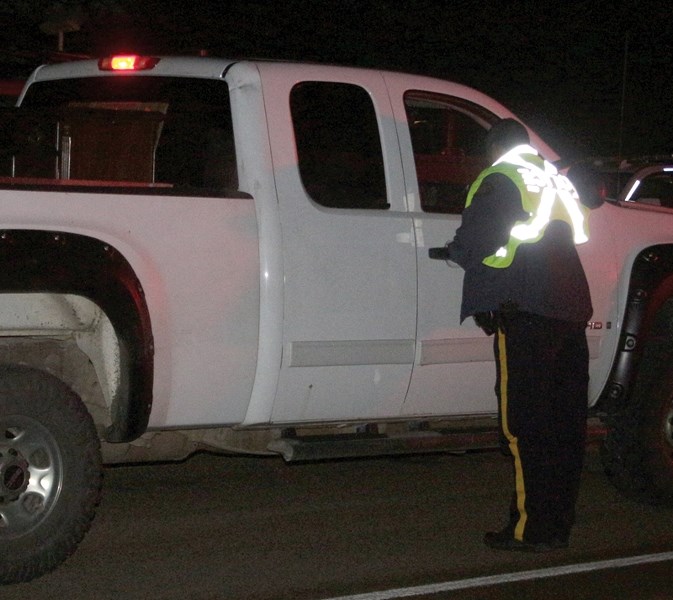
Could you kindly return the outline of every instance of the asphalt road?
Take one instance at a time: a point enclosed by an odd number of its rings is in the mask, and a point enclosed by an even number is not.
[[[287,465],[275,458],[226,457],[201,454],[179,464],[107,468],[104,497],[95,523],[76,554],[55,572],[30,583],[0,588],[1,600],[138,600],[318,600],[363,594],[363,600],[380,600],[391,597],[488,599],[527,598],[656,599],[673,598],[673,554],[673,511],[634,504],[622,498],[604,478],[594,452],[589,452],[579,504],[579,514],[570,549],[541,555],[513,554],[490,550],[480,542],[484,531],[501,527],[510,496],[510,464],[496,452],[362,460]],[[657,561],[635,566],[606,562],[644,555],[657,555]],[[409,595],[375,595],[386,590],[405,590]],[[578,565],[599,565],[576,574]],[[531,572],[524,580],[503,580]],[[570,567],[570,575],[558,570]]]

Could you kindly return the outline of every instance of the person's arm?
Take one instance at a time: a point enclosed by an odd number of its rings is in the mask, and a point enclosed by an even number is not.
[[[454,239],[448,246],[448,259],[467,269],[481,263],[483,259],[495,253],[497,249],[507,244],[511,229],[517,220],[525,219],[526,215],[521,206],[520,192],[514,183],[504,175],[496,173],[485,178],[473,198],[471,204],[462,212],[462,225],[457,229]]]

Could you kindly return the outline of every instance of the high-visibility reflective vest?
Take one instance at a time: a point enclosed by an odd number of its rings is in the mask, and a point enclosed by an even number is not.
[[[547,225],[553,220],[560,220],[569,224],[572,229],[575,244],[581,244],[588,241],[588,212],[580,203],[578,193],[568,178],[559,173],[555,166],[542,158],[534,148],[526,144],[515,147],[506,153],[489,168],[483,171],[469,189],[465,207],[468,207],[482,182],[489,174],[500,173],[511,179],[520,191],[523,210],[530,216],[526,221],[519,221],[512,227],[507,244],[483,260],[483,264],[496,268],[505,268],[511,265],[517,249],[523,243],[535,243],[543,237]]]

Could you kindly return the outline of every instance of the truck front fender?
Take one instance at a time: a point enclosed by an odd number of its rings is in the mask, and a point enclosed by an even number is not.
[[[57,293],[78,295],[87,298],[98,305],[112,323],[119,341],[120,363],[120,386],[112,405],[111,424],[105,432],[105,440],[113,442],[131,441],[143,433],[147,427],[152,403],[154,349],[150,317],[141,284],[132,267],[116,249],[102,241],[89,237],[65,232],[29,230],[0,230],[0,293]]]
[[[629,284],[628,296],[617,351],[608,382],[601,397],[602,407],[610,413],[622,407],[628,399],[634,382],[637,376],[643,351],[655,317],[665,302],[673,297],[673,245],[658,245],[649,247],[641,251],[633,262]]]

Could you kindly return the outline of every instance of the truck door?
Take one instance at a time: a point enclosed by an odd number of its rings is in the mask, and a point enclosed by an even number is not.
[[[482,104],[465,100],[465,88],[447,83],[387,74],[386,78],[398,127],[408,198],[416,236],[418,272],[418,293],[417,358],[408,395],[403,408],[403,414],[452,415],[495,412],[494,388],[495,374],[492,345],[494,339],[485,335],[470,318],[460,324],[463,270],[456,266],[447,266],[446,262],[428,259],[428,248],[442,246],[453,237],[460,224],[467,188],[486,163],[483,143],[488,124],[494,120],[494,114]]]
[[[398,416],[407,393],[415,354],[416,324],[416,258],[412,221],[406,209],[397,134],[383,76],[351,69],[329,70],[329,80],[320,66],[260,65],[281,220],[284,288],[283,355],[272,419],[275,423],[335,420],[360,420]]]

